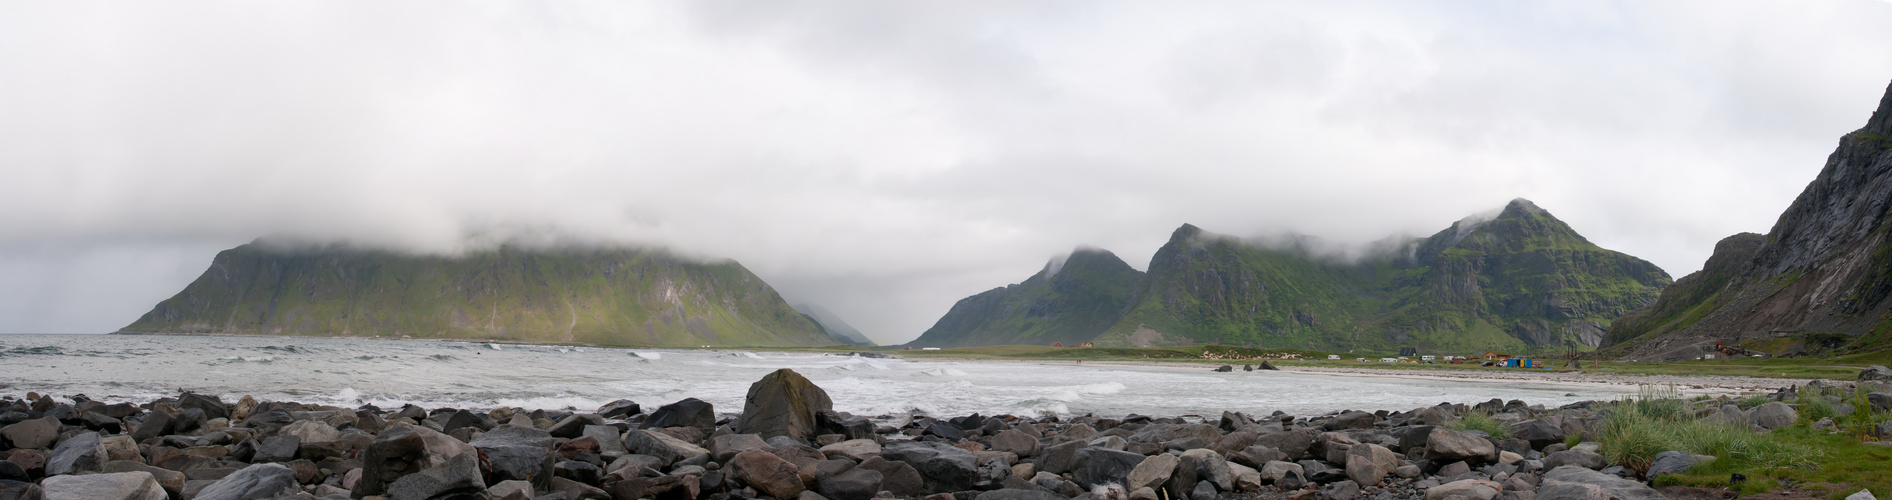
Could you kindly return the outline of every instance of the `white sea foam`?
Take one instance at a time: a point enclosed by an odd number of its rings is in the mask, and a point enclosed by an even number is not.
[[[748,385],[775,369],[792,368],[826,389],[838,410],[865,415],[902,414],[916,410],[939,416],[1056,413],[1060,414],[1141,415],[1217,414],[1226,409],[1262,415],[1276,410],[1302,415],[1339,409],[1404,410],[1447,402],[1471,403],[1496,397],[1554,406],[1582,399],[1614,399],[1634,389],[1523,383],[1350,377],[1293,372],[1214,374],[1199,366],[1092,366],[1056,363],[899,360],[816,354],[505,345],[451,342],[300,338],[290,347],[285,339],[240,337],[94,336],[6,335],[8,355],[0,360],[0,373],[8,374],[0,396],[36,391],[58,395],[85,394],[97,400],[145,402],[186,390],[219,395],[229,402],[248,394],[265,401],[298,401],[349,406],[366,403],[389,409],[412,403],[426,407],[488,408],[501,405],[528,408],[591,410],[609,401],[628,398],[651,408],[692,397],[710,402],[722,413],[740,412]]]

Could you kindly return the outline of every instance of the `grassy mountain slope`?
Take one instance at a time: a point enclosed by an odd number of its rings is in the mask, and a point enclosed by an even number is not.
[[[649,250],[525,250],[507,247],[455,257],[407,255],[389,252],[338,248],[285,249],[253,242],[218,254],[204,274],[175,296],[164,301],[120,332],[462,338],[652,346],[774,346],[834,344],[814,321],[789,307],[769,285],[733,261],[700,263]]]
[[[987,291],[961,300],[931,328],[908,345],[926,347],[964,347],[971,346],[1063,343],[1070,345],[1087,341],[1116,321],[1131,295],[1132,289],[1143,277],[1143,273],[1132,268],[1110,252],[1097,249],[1078,249],[1062,260],[1054,259],[1043,270],[1020,283]]]
[[[1683,359],[1701,356],[1717,341],[1753,347],[1792,347],[1814,342],[1839,352],[1892,349],[1892,210],[1892,89],[1891,85],[1865,127],[1844,135],[1824,166],[1765,236],[1741,236],[1724,240],[1702,270],[1685,281],[1702,284],[1683,293],[1667,294],[1646,310],[1629,315],[1625,331],[1613,337],[1612,351],[1637,359]],[[1741,245],[1729,244],[1738,237]]]
[[[1264,246],[1183,226],[1153,258],[1149,274],[1123,318],[1097,339],[1100,346],[1216,344],[1298,348],[1387,350],[1405,346],[1460,351],[1483,349],[1522,350],[1569,345],[1596,346],[1613,317],[1651,302],[1670,279],[1661,269],[1645,261],[1598,247],[1540,208],[1520,198],[1489,219],[1469,218],[1431,237],[1409,241],[1396,252],[1352,262],[1319,257],[1304,250]]]

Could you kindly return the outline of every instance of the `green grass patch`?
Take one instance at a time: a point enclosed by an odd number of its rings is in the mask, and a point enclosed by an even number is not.
[[[1456,420],[1449,424],[1450,428],[1461,431],[1470,430],[1476,430],[1481,431],[1496,439],[1508,439],[1512,437],[1512,433],[1507,426],[1483,412],[1471,411],[1463,417]]]

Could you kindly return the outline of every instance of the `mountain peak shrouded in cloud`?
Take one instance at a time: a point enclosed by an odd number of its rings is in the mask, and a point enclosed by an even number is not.
[[[829,309],[885,345],[911,340],[959,299],[1042,270],[1043,258],[1090,242],[1141,268],[1181,220],[1234,235],[1299,234],[1345,249],[1395,233],[1429,234],[1462,216],[1520,194],[1543,203],[1594,241],[1683,271],[1699,265],[1722,235],[1767,228],[1841,132],[1857,130],[1861,100],[1878,96],[1892,72],[1892,11],[1883,2],[1799,3],[1658,2],[1452,6],[1407,2],[1185,2],[945,3],[504,3],[475,8],[356,2],[8,3],[0,7],[0,214],[0,332],[107,332],[194,281],[217,253],[263,235],[428,255],[473,254],[503,242],[540,241],[547,247],[632,245],[737,261],[788,296]]]

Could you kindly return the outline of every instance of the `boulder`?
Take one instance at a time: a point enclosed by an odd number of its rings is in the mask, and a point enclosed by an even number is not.
[[[1387,475],[1393,473],[1400,464],[1397,456],[1387,448],[1372,443],[1361,443],[1349,448],[1345,462],[1345,470],[1349,478],[1363,487],[1377,486]]]
[[[1325,429],[1330,431],[1356,429],[1371,429],[1379,419],[1374,413],[1359,411],[1347,411],[1333,418],[1325,425]]]
[[[1232,469],[1224,458],[1212,450],[1204,449],[1191,449],[1181,453],[1176,475],[1182,476],[1192,484],[1176,484],[1176,486],[1193,486],[1194,481],[1209,481],[1220,491],[1232,491],[1234,478]]]
[[[385,488],[385,496],[390,500],[428,500],[446,498],[474,497],[484,492],[485,488],[476,452],[451,455],[444,463],[401,476]]]
[[[513,480],[499,482],[487,488],[487,493],[495,500],[512,500],[516,499],[533,500],[535,490],[532,484],[526,481]]]
[[[1657,455],[1648,468],[1646,476],[1653,479],[1663,474],[1681,474],[1696,466],[1696,459],[1689,453],[1681,451],[1665,451]]]
[[[709,451],[665,433],[640,429],[625,434],[624,447],[632,453],[656,457],[666,465],[673,464],[700,455],[708,455]]]
[[[228,407],[215,396],[193,393],[185,393],[178,398],[177,405],[179,409],[195,409],[201,411],[206,419],[230,418],[231,414]]]
[[[1885,366],[1877,365],[1872,365],[1861,371],[1856,380],[1863,381],[1892,381],[1892,369]]]
[[[562,494],[564,499],[573,500],[611,500],[614,495],[602,489],[560,477],[554,477],[551,485],[550,494]]]
[[[843,472],[818,479],[817,490],[824,497],[835,500],[870,500],[881,490],[884,476],[878,471],[861,467],[852,467]]]
[[[93,432],[85,432],[66,439],[58,444],[49,455],[45,464],[45,475],[53,476],[101,471],[109,456],[97,433]]]
[[[260,444],[256,446],[255,453],[251,459],[252,462],[264,463],[275,462],[286,462],[296,459],[300,450],[301,439],[292,435],[277,435],[264,438]]]
[[[1306,474],[1303,466],[1297,463],[1281,461],[1271,461],[1264,464],[1259,470],[1260,477],[1265,483],[1272,484],[1291,474],[1302,476]]]
[[[1442,427],[1435,427],[1427,434],[1425,458],[1436,463],[1446,463],[1458,461],[1465,461],[1469,463],[1484,463],[1494,461],[1497,455],[1497,450],[1494,444],[1484,438],[1465,434]]]
[[[554,437],[569,439],[581,438],[585,427],[595,425],[603,425],[604,421],[602,417],[592,414],[572,414],[544,429]]]
[[[1042,451],[1037,463],[1039,470],[1054,474],[1063,474],[1072,470],[1078,452],[1089,445],[1083,440],[1073,440],[1045,447]]]
[[[624,454],[629,452],[623,445],[622,436],[618,427],[607,425],[588,425],[584,427],[583,437],[595,440],[600,449],[600,453],[609,454]]]
[[[1447,483],[1427,489],[1425,493],[1425,500],[1444,500],[1456,496],[1471,500],[1491,500],[1499,494],[1503,489],[1500,484],[1492,481],[1476,479],[1465,479]]]
[[[795,497],[805,490],[798,468],[784,459],[762,450],[751,450],[736,454],[725,467],[734,479],[772,497],[783,499]]]
[[[1275,449],[1286,455],[1288,460],[1300,460],[1308,457],[1307,452],[1314,442],[1319,432],[1313,429],[1304,428],[1261,435],[1255,439],[1254,445],[1265,446]]]
[[[702,431],[707,436],[714,432],[717,420],[712,404],[693,398],[687,398],[671,404],[661,406],[648,417],[638,428],[642,429],[680,427],[692,427]]]
[[[109,473],[53,476],[45,478],[40,484],[44,500],[168,500],[168,495],[151,474],[143,472]]]
[[[127,435],[101,437],[101,444],[106,447],[108,459],[113,460],[144,460],[137,444]]]
[[[155,481],[172,497],[182,498],[186,477],[184,473],[147,465],[141,461],[125,460],[109,461],[101,470],[105,473],[144,472],[152,475]]]
[[[1253,468],[1238,464],[1231,463],[1229,466],[1233,473],[1236,491],[1257,491],[1263,484],[1259,471]]]
[[[321,443],[337,441],[341,438],[342,433],[334,427],[323,421],[311,419],[297,421],[283,427],[277,431],[278,435],[295,436],[303,443]]]
[[[1876,411],[1892,411],[1892,393],[1882,392],[1871,392],[1866,395],[1868,404]]]
[[[50,417],[22,421],[0,428],[0,434],[16,448],[33,449],[42,449],[50,447],[58,437],[61,424],[56,418]]]
[[[1510,429],[1514,437],[1529,442],[1532,448],[1541,450],[1546,446],[1564,441],[1567,435],[1562,426],[1562,418],[1558,416],[1547,416],[1521,422],[1511,425]]]
[[[27,482],[4,479],[0,479],[0,500],[43,500],[44,492],[40,485]]]
[[[915,468],[906,462],[886,460],[879,456],[874,456],[860,463],[856,468],[873,470],[882,474],[882,490],[890,492],[899,497],[916,497],[924,493],[924,479]]]
[[[1353,481],[1349,480],[1343,480],[1331,484],[1321,489],[1320,494],[1324,500],[1353,500],[1359,497],[1361,486]],[[1214,500],[1213,491],[1209,491],[1207,496],[1192,496],[1192,500]]]
[[[1798,416],[1797,412],[1787,404],[1776,401],[1763,404],[1753,409],[1749,415],[1749,420],[1753,425],[1768,429],[1777,429],[1791,426]]]
[[[229,474],[198,491],[193,500],[242,500],[272,498],[296,493],[300,490],[296,474],[291,468],[280,464],[269,463],[251,465]]]
[[[1125,484],[1130,472],[1144,461],[1144,456],[1134,453],[1104,448],[1092,447],[1079,451],[1079,462],[1083,463],[1082,467],[1075,471],[1076,483],[1085,488],[1091,488],[1108,483]]]
[[[1638,482],[1576,466],[1563,466],[1552,469],[1543,476],[1543,480],[1536,491],[1536,499],[1541,500],[1581,500],[1600,499],[1623,500],[1663,500],[1665,497],[1650,487]]]
[[[1181,459],[1175,455],[1164,453],[1146,457],[1130,471],[1126,477],[1125,488],[1131,490],[1146,487],[1157,487],[1166,483],[1175,471]]]
[[[519,480],[527,482],[539,490],[549,489],[552,470],[557,458],[554,446],[556,439],[548,432],[535,428],[525,428],[508,425],[501,425],[473,440],[469,444],[484,454],[490,466],[490,471],[495,481]]]
[[[785,436],[800,441],[808,440],[818,433],[816,411],[832,411],[832,403],[827,393],[803,376],[785,367],[774,371],[751,385],[746,395],[742,414],[732,423],[732,430],[739,433],[755,433],[767,438]]]
[[[883,447],[882,455],[885,459],[905,462],[917,470],[923,479],[926,491],[960,491],[972,489],[980,480],[979,464],[976,457],[972,452],[940,442],[894,442]]]
[[[759,434],[726,434],[710,438],[707,443],[708,451],[711,456],[711,460],[720,463],[727,463],[729,459],[744,451],[768,448],[769,446]],[[876,453],[878,450],[878,445],[876,445]]]
[[[1563,466],[1576,466],[1594,470],[1599,470],[1606,466],[1606,461],[1600,454],[1586,449],[1579,448],[1564,450],[1549,454],[1543,461],[1545,468],[1554,469]]]
[[[991,438],[990,450],[1013,453],[1022,458],[1036,457],[1041,448],[1038,439],[1020,430],[1011,429],[1000,432]]]
[[[872,439],[852,439],[820,447],[820,453],[829,458],[844,457],[859,462],[871,457],[880,455],[882,451],[882,446]]]
[[[455,457],[466,456],[474,458],[476,476],[478,450],[474,446],[433,430],[413,424],[397,423],[385,428],[371,443],[364,454],[361,479],[354,491],[356,495],[391,495],[390,485],[404,476],[445,465]],[[428,478],[421,481],[439,481],[453,478],[441,476]],[[410,488],[410,492],[418,489]]]
[[[640,405],[634,401],[621,399],[606,404],[598,408],[594,413],[604,418],[611,419],[619,419],[628,418],[642,413]]]

